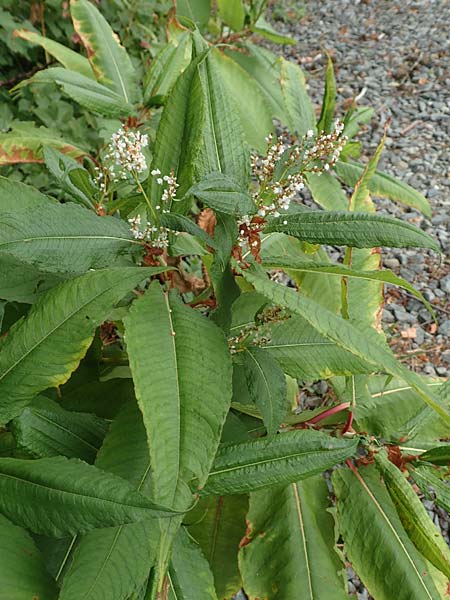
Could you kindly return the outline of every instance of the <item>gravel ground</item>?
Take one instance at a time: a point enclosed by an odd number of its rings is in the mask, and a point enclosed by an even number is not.
[[[359,105],[369,105],[375,109],[376,115],[361,138],[368,156],[374,151],[381,137],[386,119],[391,119],[385,150],[380,165],[383,170],[402,179],[423,193],[430,201],[433,213],[431,221],[414,210],[383,200],[376,200],[378,208],[384,212],[407,220],[419,226],[439,240],[444,254],[441,260],[431,251],[398,249],[385,250],[383,254],[384,265],[414,284],[436,308],[439,324],[435,325],[422,304],[401,291],[388,289],[383,316],[384,329],[390,333],[393,347],[414,370],[432,376],[450,377],[450,176],[448,160],[450,125],[450,42],[446,26],[450,21],[450,0],[295,0],[274,3],[273,18],[277,29],[298,40],[298,45],[282,47],[271,45],[271,49],[300,64],[306,72],[311,95],[317,106],[321,101],[326,60],[324,48],[332,55],[335,64],[339,106],[342,115],[351,97],[359,96]],[[449,544],[449,514],[425,499],[423,504]],[[358,600],[368,600],[370,596],[353,570],[348,568],[349,593]],[[277,15],[284,15],[283,20],[276,21]]]
[[[385,120],[390,117],[391,123],[380,168],[415,187],[429,199],[433,212],[431,222],[416,211],[385,200],[376,200],[379,210],[406,219],[419,226],[439,240],[444,254],[442,261],[434,253],[421,250],[392,249],[384,251],[384,264],[415,285],[435,307],[439,321],[437,327],[421,303],[399,290],[389,287],[383,314],[385,328],[389,332],[395,349],[413,369],[428,375],[450,377],[450,174],[448,160],[450,125],[450,40],[444,24],[450,22],[450,0],[308,0],[302,1],[285,1],[284,20],[275,22],[276,29],[298,40],[298,45],[280,48],[285,57],[301,64],[307,75],[310,92],[316,104],[320,105],[323,89],[326,49],[334,59],[338,89],[338,110],[343,114],[350,98],[359,96],[358,105],[369,105],[375,109],[376,115],[361,137],[367,158],[374,150],[381,137]],[[284,12],[274,9],[274,17]]]

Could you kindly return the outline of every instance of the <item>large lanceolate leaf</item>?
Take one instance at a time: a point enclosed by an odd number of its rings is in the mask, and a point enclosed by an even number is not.
[[[331,263],[320,263],[311,261],[307,262],[302,260],[289,257],[279,257],[273,256],[268,260],[263,262],[264,266],[273,269],[280,268],[293,272],[306,273],[306,272],[319,274],[330,275],[334,274],[351,279],[359,279],[386,283],[398,286],[403,288],[422,301],[427,307],[429,311],[433,313],[433,309],[421,293],[405,280],[389,270],[360,270],[342,265],[338,265]],[[361,303],[361,295],[357,300]]]
[[[66,68],[79,73],[87,77],[94,78],[92,69],[87,58],[65,46],[55,41],[45,37],[35,32],[20,29],[15,31],[14,35],[33,44],[40,45],[46,52],[52,56]]]
[[[43,194],[33,187],[20,182],[13,181],[4,177],[0,176],[0,212],[12,212],[18,208],[23,210],[30,209],[40,206],[44,207],[49,204],[57,204],[57,201],[50,197]]]
[[[243,0],[218,0],[219,15],[226,25],[237,31],[243,28],[245,16],[245,10],[243,4]]]
[[[329,133],[332,129],[334,115],[336,102],[336,83],[333,64],[331,57],[327,54],[327,64],[325,84],[321,113],[317,124],[317,128],[319,131],[323,130]]]
[[[181,198],[191,186],[194,180],[193,167],[194,157],[198,154],[201,143],[201,136],[205,120],[205,110],[203,98],[198,78],[198,62],[203,57],[196,57],[177,80],[168,98],[162,113],[155,140],[151,170],[159,169],[164,176],[173,171],[179,184],[178,197]],[[163,194],[162,186],[158,184],[156,178],[150,176],[148,184],[149,197],[158,204]],[[176,203],[173,209],[177,212],[181,212],[178,208],[181,203]]]
[[[418,552],[406,534],[387,491],[381,482],[376,471],[368,467],[359,473],[346,469],[336,470],[333,475],[333,486],[337,497],[338,525],[344,539],[345,551],[354,568],[372,595],[378,600],[391,600],[395,598],[399,600],[440,600],[442,597],[437,588],[432,573],[432,566],[428,564]]]
[[[253,264],[252,268],[248,269],[243,272],[245,279],[254,285],[255,289],[277,304],[284,307],[301,316],[323,336],[335,342],[341,347],[363,360],[388,373],[399,377],[410,384],[423,400],[433,408],[446,422],[450,424],[450,414],[443,404],[423,382],[418,375],[399,364],[388,347],[383,344],[374,330],[369,327],[362,330],[346,320],[339,317],[310,299],[285,286],[269,281],[260,267]]]
[[[410,538],[421,554],[450,579],[450,551],[445,541],[435,526],[417,495],[401,471],[388,460],[386,450],[381,450],[375,457],[375,462],[381,473],[387,488],[396,508],[401,521]]]
[[[273,132],[272,113],[270,103],[256,81],[245,69],[229,56],[221,52],[219,48],[213,51],[212,57],[221,75],[221,79],[235,103],[235,107],[238,112],[246,140],[251,147],[256,149],[263,154],[267,148],[266,136]]]
[[[421,454],[420,459],[427,462],[438,465],[442,465],[444,466],[450,464],[450,448],[447,444],[443,446],[439,446],[435,448],[432,448],[425,453]]]
[[[397,201],[422,211],[426,216],[431,217],[431,212],[428,200],[419,192],[407,184],[398,180],[391,176],[380,171],[376,171],[368,185],[369,191],[375,196],[386,198]],[[339,161],[335,167],[337,175],[348,185],[354,186],[364,171],[364,165],[358,163],[352,162],[351,163]]]
[[[428,497],[435,499],[435,502],[445,510],[450,513],[450,487],[447,482],[439,478],[435,473],[435,468],[431,469],[426,466],[420,466],[411,470],[410,473],[414,481],[423,493]],[[430,495],[430,487],[433,493]]]
[[[0,256],[5,254],[34,266],[42,271],[60,274],[80,274],[91,269],[105,268],[111,264],[117,266],[124,265],[133,266],[132,254],[140,251],[140,244],[133,238],[128,227],[122,220],[112,217],[100,217],[88,210],[75,204],[49,204],[21,211],[18,207],[14,212],[2,213],[0,228]]]
[[[200,27],[205,26],[209,19],[211,7],[211,0],[178,0],[176,5],[177,11],[177,15],[181,17],[185,17],[189,19]]]
[[[308,173],[307,178],[307,184],[315,202],[327,210],[340,211],[347,210],[349,203],[347,196],[340,184],[339,181],[328,172],[324,172],[320,174]]]
[[[256,82],[261,92],[271,107],[272,115],[280,120],[287,125],[288,120],[287,118],[285,104],[279,83],[280,73],[280,66],[279,57],[271,52],[259,46],[246,42],[243,48],[236,51],[227,50],[226,54],[242,67]]]
[[[28,131],[13,131],[9,133],[0,133],[0,165],[23,163],[44,163],[42,150],[43,146],[50,146],[74,158],[80,158],[86,155],[86,151],[73,145],[57,137],[54,132],[42,127],[38,129],[31,129]]]
[[[265,229],[265,234],[274,231],[285,233],[311,243],[343,245],[359,248],[370,248],[378,246],[399,247],[417,247],[430,248],[440,253],[439,245],[427,234],[411,224],[393,218],[375,214],[365,213],[330,211],[306,211],[290,215],[285,215],[270,222]]]
[[[356,373],[370,373],[375,368],[365,361],[341,348],[333,341],[323,336],[304,319],[298,316],[293,316],[289,319],[271,324],[270,329],[270,338],[264,346],[265,351],[270,353],[280,364],[284,372],[295,378],[327,378],[333,375],[350,375]]]
[[[53,457],[34,460],[7,458],[0,459],[0,511],[19,525],[29,528],[33,532],[55,537],[82,532],[99,527],[106,527],[158,517],[171,516],[170,511],[163,509],[149,500],[124,479],[103,471],[78,459],[68,459],[64,457]]]
[[[29,600],[34,599],[53,600],[57,598],[56,586],[46,569],[44,561],[31,537],[26,531],[10,522],[4,516],[0,514],[0,562],[2,566],[0,572],[0,600]]]
[[[74,27],[86,49],[90,63],[97,79],[100,83],[112,89],[127,103],[131,104],[137,99],[137,88],[136,77],[132,63],[126,51],[121,45],[117,35],[112,30],[106,20],[95,6],[87,0],[70,0],[71,12]]]
[[[255,211],[255,203],[246,191],[230,177],[219,172],[211,172],[203,179],[188,190],[187,195],[193,195],[205,203],[208,207],[225,214],[239,216],[253,214]]]
[[[306,83],[304,74],[299,66],[291,62],[281,58],[280,78],[280,82],[287,113],[289,130],[293,133],[295,132],[300,136],[305,135],[308,130],[314,130],[316,122],[314,110],[313,106],[306,89]]]
[[[59,67],[44,70],[37,73],[30,79],[22,83],[17,87],[22,87],[30,83],[55,83],[60,86],[64,93],[77,102],[88,109],[109,117],[121,117],[129,115],[133,109],[131,104],[127,103],[123,97],[112,89],[93,80],[77,72]],[[41,140],[41,144],[54,145]],[[58,148],[63,153],[64,149]]]
[[[216,63],[211,56],[207,55],[199,65],[199,76],[205,109],[205,128],[203,132],[203,141],[200,156],[196,158],[199,162],[198,168],[198,176],[204,176],[212,172],[220,172],[230,177],[245,189],[248,185],[249,179],[249,156],[246,146],[243,142],[243,132],[240,120],[233,101],[221,79],[219,70]]]
[[[138,523],[132,523],[110,528],[92,530],[78,540],[70,562],[65,556],[62,561],[70,563],[63,580],[60,600],[123,600],[136,591],[145,580],[154,562],[159,533],[158,526],[154,520],[146,520]],[[96,466],[106,471],[127,479],[136,489],[146,495],[150,492],[151,477],[149,457],[142,417],[135,403],[129,402],[114,421],[97,458]]]
[[[269,434],[275,433],[282,422],[287,412],[288,408],[286,398],[286,380],[283,372],[274,358],[268,353],[264,349],[253,346],[248,346],[243,354],[243,366],[248,389],[250,396],[260,411],[263,418],[264,423]]]
[[[214,588],[214,583],[213,576],[207,561],[203,555],[201,549],[197,543],[191,539],[185,529],[181,528],[175,537],[172,556],[168,574],[169,586],[169,591],[168,600],[175,600],[217,600],[217,596]]]
[[[188,482],[194,477],[200,486],[206,481],[219,441],[222,428],[231,400],[231,360],[223,334],[213,323],[191,308],[183,304],[175,293],[166,294],[156,281],[143,296],[134,303],[128,315],[124,320],[126,332],[125,336],[137,397],[147,432],[153,471],[154,497],[159,502],[186,508],[191,503]]]
[[[247,530],[245,543],[240,551],[239,560],[246,592],[251,599],[257,598],[293,600],[343,600],[348,597],[345,589],[344,564],[339,559],[335,543],[334,523],[329,511],[328,488],[322,476],[315,476],[299,483],[293,483],[283,488],[276,488],[255,492],[250,495],[250,507],[247,519]]]
[[[0,258],[0,298],[9,301],[14,302],[33,303],[41,295],[61,282],[64,278],[55,274],[44,273],[33,266],[18,260],[11,256],[3,254]]]
[[[92,340],[96,326],[101,324],[116,303],[123,298],[125,294],[147,277],[162,270],[158,268],[131,268],[112,268],[86,274],[62,284],[46,293],[33,307],[26,318],[13,326],[3,344],[0,359],[0,422],[5,422],[18,415],[34,396],[47,388],[63,384],[75,369],[86,352]]]
[[[190,32],[184,32],[178,40],[173,40],[165,45],[153,60],[147,73],[144,79],[144,102],[152,102],[152,96],[163,97],[169,93],[177,79],[189,64],[191,60],[192,44],[191,36]]]
[[[298,481],[319,473],[341,462],[355,453],[357,446],[357,440],[336,439],[317,431],[294,431],[248,442],[224,444],[220,446],[207,482],[201,494],[235,494]]]
[[[359,430],[378,437],[382,437],[392,443],[402,443],[408,446],[412,445],[421,448],[427,448],[433,446],[433,440],[438,440],[448,435],[448,424],[435,412],[428,407],[424,405],[419,395],[408,385],[398,378],[389,378],[379,375],[372,375],[368,381],[368,391],[366,395],[360,397],[354,411]],[[443,386],[440,382],[424,379],[424,384],[437,392]]]
[[[43,396],[38,396],[12,423],[12,430],[19,446],[40,457],[61,456],[79,458],[87,462],[93,462],[107,430],[107,425],[105,421],[89,413],[70,412],[63,409],[55,402]]]
[[[239,544],[245,533],[245,521],[248,505],[247,496],[212,496],[201,499],[195,507],[187,516],[192,525],[188,525],[188,531],[198,542],[213,571],[215,586],[219,600],[227,600],[241,588],[242,582],[237,559]]]

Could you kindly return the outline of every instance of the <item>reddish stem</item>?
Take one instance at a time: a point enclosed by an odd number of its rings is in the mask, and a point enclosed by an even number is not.
[[[308,425],[313,425],[330,416],[341,411],[348,409],[350,406],[350,402],[346,402],[332,407],[320,413],[311,419],[304,423]]]
[[[351,410],[350,412],[345,425],[343,429],[342,430],[342,435],[346,433],[350,430],[351,427],[353,422],[354,414]]]

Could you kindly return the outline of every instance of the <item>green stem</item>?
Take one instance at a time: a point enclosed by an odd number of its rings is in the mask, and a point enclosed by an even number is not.
[[[132,171],[132,174],[137,186],[139,190],[142,194],[148,206],[149,207],[156,225],[157,225],[158,221],[158,216],[140,181],[135,171]]]

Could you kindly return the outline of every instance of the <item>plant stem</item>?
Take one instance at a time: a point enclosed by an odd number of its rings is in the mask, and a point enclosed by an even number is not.
[[[158,218],[157,214],[140,181],[136,172],[132,170],[132,174],[138,188],[142,195],[143,195],[146,202],[148,206],[149,207],[156,225],[158,222]]]

